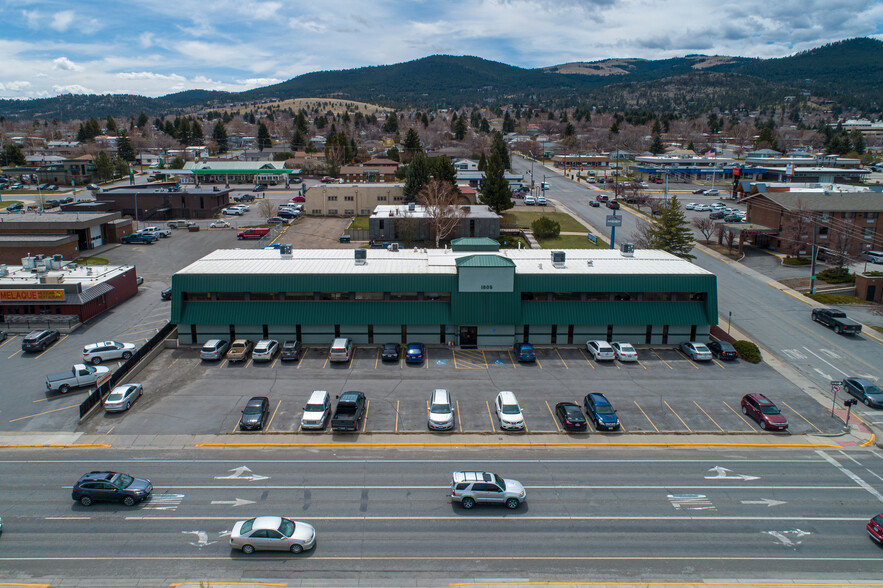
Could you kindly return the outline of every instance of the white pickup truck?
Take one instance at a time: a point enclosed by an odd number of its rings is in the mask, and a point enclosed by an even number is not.
[[[105,376],[109,376],[110,371],[108,367],[100,366],[95,367],[82,364],[76,364],[66,371],[50,374],[46,376],[46,386],[49,391],[57,391],[63,394],[67,393],[72,388],[96,385],[103,380]]]
[[[156,226],[150,226],[143,229],[138,232],[152,234],[159,238],[163,238],[171,236],[172,232],[170,228],[163,228]]]

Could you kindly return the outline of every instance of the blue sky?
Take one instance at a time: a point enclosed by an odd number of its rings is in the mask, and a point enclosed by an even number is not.
[[[298,1],[292,0],[110,0],[0,0],[0,98],[36,98],[68,93],[127,93],[157,96],[189,89],[243,90],[279,82],[307,72],[396,63],[439,53],[477,56],[522,67],[539,67],[569,62],[625,57],[656,59],[695,53],[775,58],[844,38],[867,36],[883,39],[883,3],[878,0],[664,0],[377,0],[362,2],[347,0]]]

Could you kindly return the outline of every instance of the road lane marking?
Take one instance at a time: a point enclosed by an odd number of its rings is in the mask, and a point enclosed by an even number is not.
[[[399,407],[400,401],[398,400],[396,401],[395,420],[395,425],[394,429],[397,434],[398,432],[399,410]]]
[[[544,401],[549,411],[558,432],[561,433],[561,429],[558,424],[556,417],[549,404],[548,401]]]
[[[376,371],[380,357],[380,349],[378,346],[375,360],[374,368]]]
[[[695,401],[692,402],[719,428],[721,432],[724,432],[724,430],[707,412]]]
[[[509,355],[510,361],[513,367],[513,369],[517,369],[517,366],[513,356],[512,357],[511,351],[507,349],[507,354]]]
[[[881,502],[883,502],[883,495],[858,476],[843,466],[835,459],[823,451],[817,449],[816,453],[838,469],[845,475],[851,479],[863,489],[870,493]]]
[[[281,405],[282,400],[280,399],[275,410],[274,410],[270,420],[265,428],[264,432],[266,432],[270,427]]]
[[[711,360],[716,364],[722,369],[726,369],[723,365],[716,360],[714,359]]]
[[[504,517],[489,515],[478,515],[466,517],[459,515],[441,515],[437,516],[425,515],[356,515],[352,516],[325,516],[317,517],[324,521],[455,521],[459,522],[491,520],[497,522],[508,522],[515,523],[526,520],[543,521],[644,521],[648,520],[669,521],[796,521],[836,522],[867,522],[868,517],[808,517],[799,515],[781,516],[689,515],[650,515],[646,516],[606,515],[529,515],[510,517]],[[125,516],[126,521],[215,520],[224,521],[242,519],[242,515],[218,516],[169,516],[165,515],[149,516],[136,516]],[[291,519],[303,520],[302,515]]]
[[[663,359],[659,355],[654,349],[649,350],[671,370],[673,370],[672,366],[667,362]]]
[[[366,403],[365,413],[363,417],[363,422],[362,433],[364,433],[366,429],[367,423],[367,419],[370,406],[370,400],[367,400]]]
[[[72,408],[79,407],[79,403],[74,405],[54,409],[31,415],[16,418],[9,421],[10,423],[43,415],[55,412]]]
[[[804,464],[823,464],[823,459],[784,459],[740,458],[725,457],[721,456],[713,459],[705,458],[691,459],[687,458],[665,459],[638,458],[632,459],[542,459],[541,463],[557,463],[568,464],[575,463],[598,464],[623,463],[684,463],[688,464],[735,463]],[[462,458],[448,460],[442,459],[401,459],[342,458],[333,459],[333,463],[417,463],[421,464],[434,463],[463,463]],[[229,459],[204,460],[139,458],[135,459],[118,458],[113,462],[126,463],[217,463],[226,464],[231,463]],[[250,459],[249,462],[264,463],[295,464],[326,463],[328,460],[302,459]],[[53,463],[57,464],[76,463],[95,464],[95,459],[72,459],[52,460],[40,459],[40,464]],[[482,459],[481,463],[496,463],[500,464],[525,463],[524,459]],[[4,464],[34,464],[33,460],[0,460]],[[840,445],[834,449],[843,449]]]
[[[592,362],[590,360],[588,356],[583,352],[582,348],[578,348],[581,354],[592,369],[596,369]]]
[[[694,368],[698,370],[699,368],[700,367],[678,349],[675,349],[676,353],[677,353],[690,363]]]
[[[223,362],[220,364],[219,369],[223,369],[228,363],[228,360],[225,358]]]
[[[197,581],[173,583],[169,584],[169,588],[176,588],[184,586],[194,586],[199,587],[215,585],[220,586],[234,585],[253,586],[288,587],[288,584],[284,582],[278,583],[254,581],[243,582],[239,581],[213,580],[209,581]]]
[[[8,359],[11,359],[22,352],[21,348],[20,350],[19,348],[17,351],[8,357]]]
[[[245,368],[248,368],[253,363],[253,359],[249,358],[245,365]]]
[[[490,402],[486,401],[486,405],[488,412],[490,422],[491,422],[492,430],[495,434],[496,430],[495,427],[491,410],[489,406],[489,403]]]
[[[457,418],[459,429],[461,433],[463,432],[461,420],[460,416],[460,412],[459,401],[457,400],[455,401],[457,413]]]
[[[791,410],[810,425],[811,426],[816,429],[818,433],[824,433],[820,429],[807,419],[799,412],[785,402],[783,400],[783,404]]]
[[[636,406],[642,413],[657,433],[658,432],[660,431],[658,429],[653,422],[645,412],[635,400],[634,403]]]
[[[757,431],[754,427],[748,420],[744,418],[744,416],[730,406],[726,401],[722,401],[724,405],[745,422],[749,427],[751,431]]]
[[[292,485],[191,485],[155,486],[156,489],[165,491],[182,490],[235,490],[250,489],[273,490],[378,490],[443,490],[449,486],[389,485],[329,485],[331,486],[298,484]],[[699,485],[676,485],[666,484],[664,485],[528,485],[533,490],[653,490],[666,489],[718,491],[723,488],[718,484]],[[853,491],[863,489],[853,485],[841,486],[790,486],[735,484],[727,484],[726,490],[738,489],[755,491],[788,490],[815,492],[819,490]],[[72,486],[61,486],[65,490],[70,490]],[[249,479],[235,477],[231,480]]]
[[[279,357],[278,357],[274,359],[272,364],[271,365],[271,369],[275,368],[276,365],[279,360]]]
[[[297,366],[296,369],[300,369],[303,360],[308,352],[310,348],[309,347],[305,347],[299,357],[297,362]]]
[[[13,340],[17,338],[17,335],[14,335],[10,337],[5,341],[1,343],[0,344],[0,348],[1,348],[9,343]]]
[[[692,431],[689,426],[687,426],[685,422],[683,420],[665,400],[663,400],[663,401],[669,409],[678,419],[684,426],[687,430],[692,432]]]
[[[804,347],[805,350],[844,376],[849,376],[848,372],[845,372],[835,365],[831,363],[819,355],[815,353],[806,347]]]
[[[636,360],[637,363],[645,370],[647,370],[647,368],[640,360]]]

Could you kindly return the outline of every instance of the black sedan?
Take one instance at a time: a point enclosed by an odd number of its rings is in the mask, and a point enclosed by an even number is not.
[[[733,360],[738,359],[739,355],[737,351],[733,345],[725,341],[711,341],[707,346],[715,358],[726,360]]]
[[[240,430],[262,430],[269,414],[269,401],[267,397],[253,397],[248,402],[243,410],[239,425]]]
[[[569,431],[587,431],[587,422],[578,404],[571,402],[562,402],[555,405],[555,410],[557,417],[565,429]]]
[[[589,206],[592,207],[600,207],[600,202],[596,200],[590,200],[589,202]]]
[[[609,200],[606,202],[606,206],[610,209],[620,209],[620,204],[618,201],[614,200]]]
[[[875,408],[883,408],[883,390],[871,381],[863,378],[852,377],[848,377],[843,380],[846,391],[867,406]]]
[[[381,352],[381,359],[384,361],[398,361],[400,357],[401,349],[401,345],[397,343],[387,343],[382,346]]]

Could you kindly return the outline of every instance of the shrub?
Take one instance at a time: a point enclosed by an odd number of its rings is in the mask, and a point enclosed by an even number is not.
[[[823,304],[833,305],[850,304],[865,304],[869,305],[874,303],[854,296],[823,293],[818,293],[816,294],[805,294],[805,296]]]
[[[496,239],[500,245],[501,249],[514,249],[519,247],[519,242],[523,248],[527,248],[527,244],[521,237],[515,236],[501,236]]]
[[[808,265],[812,262],[809,258],[799,257],[791,257],[789,256],[783,259],[783,264],[791,266],[803,266]]]
[[[855,275],[849,272],[848,268],[831,268],[821,271],[816,274],[819,279],[821,279],[830,284],[850,283],[854,283],[855,279]]]
[[[738,340],[732,343],[734,347],[740,355],[740,358],[751,363],[759,363],[762,359],[761,353],[757,345],[750,341]]]
[[[531,223],[531,228],[537,239],[552,239],[557,238],[560,234],[560,223],[544,216],[542,216]]]

